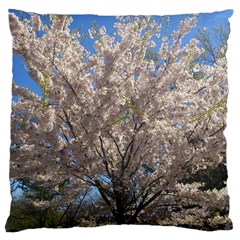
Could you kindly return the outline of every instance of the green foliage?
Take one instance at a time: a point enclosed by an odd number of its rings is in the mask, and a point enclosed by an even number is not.
[[[204,186],[199,188],[204,191],[216,189],[219,190],[225,187],[226,185],[225,181],[227,180],[227,170],[225,165],[224,164],[220,164],[217,168],[212,169],[210,168],[197,171],[196,173],[187,179],[185,179],[184,178],[183,183],[187,183],[200,182],[204,183]]]
[[[44,75],[44,81],[42,81],[40,85],[41,89],[42,94],[43,92],[42,104],[42,108],[45,109],[48,105],[49,98],[50,92],[50,79],[48,75]]]
[[[39,213],[35,211],[37,210],[37,209],[27,201],[22,199],[23,200],[12,201],[11,206],[11,211],[5,227],[7,232],[14,232],[26,229],[28,229],[40,227],[38,219],[35,216]]]

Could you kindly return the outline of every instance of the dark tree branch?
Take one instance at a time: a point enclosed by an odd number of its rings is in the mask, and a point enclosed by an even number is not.
[[[54,62],[50,59],[49,60],[49,61],[53,66],[59,73],[62,78],[67,84],[73,93],[77,98],[78,100],[78,96],[75,90],[71,84],[68,80],[66,76],[62,73]]]
[[[103,140],[101,136],[99,136],[100,141],[101,149],[103,156],[101,157],[103,160],[104,165],[105,165],[106,172],[108,173],[109,177],[112,177],[112,174],[111,174],[109,169],[108,162],[106,159],[106,154],[103,143]]]
[[[219,132],[221,131],[226,127],[225,124],[223,126],[213,133],[209,135],[209,137],[213,137],[215,135]]]
[[[120,156],[121,156],[122,159],[123,157],[123,156],[117,143],[116,140],[111,133],[107,130],[107,132],[112,140],[113,140],[114,143]]]
[[[201,91],[206,88],[208,87],[204,86],[202,87],[198,90],[195,92],[193,93],[195,94],[199,93]]]

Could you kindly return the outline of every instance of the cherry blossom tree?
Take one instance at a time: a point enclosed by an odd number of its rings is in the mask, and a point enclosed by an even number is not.
[[[40,198],[33,200],[35,206],[42,208],[69,202],[79,193],[87,190],[96,193],[95,202],[100,201],[116,224],[149,223],[186,226],[193,222],[197,223],[191,227],[212,229],[223,228],[231,228],[231,222],[228,216],[228,196],[227,189],[201,190],[202,183],[189,183],[183,182],[200,170],[213,169],[226,162],[225,155],[226,142],[223,133],[226,126],[226,103],[228,91],[227,84],[226,43],[219,45],[214,53],[214,62],[205,61],[204,56],[211,51],[204,42],[203,38],[190,38],[186,44],[182,41],[196,27],[198,16],[184,17],[171,35],[164,34],[164,21],[150,16],[134,16],[118,17],[112,34],[108,34],[104,26],[93,26],[88,32],[94,42],[95,54],[91,54],[80,41],[81,37],[80,31],[71,31],[72,16],[50,15],[50,24],[44,24],[38,14],[31,14],[29,18],[20,19],[13,13],[9,13],[10,27],[13,38],[13,52],[22,56],[30,76],[41,88],[42,96],[18,85],[13,81],[12,92],[20,98],[12,104],[12,119],[10,177],[15,180],[33,183],[52,192],[51,198]]]

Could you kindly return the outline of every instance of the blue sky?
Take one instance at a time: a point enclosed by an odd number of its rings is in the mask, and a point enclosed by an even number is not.
[[[185,44],[192,38],[196,35],[199,29],[206,27],[211,37],[212,29],[217,28],[222,24],[226,26],[228,18],[232,15],[233,11],[231,10],[227,10],[225,11],[212,13],[204,13],[199,15],[197,27],[190,32],[183,40],[183,44]],[[88,35],[88,30],[92,25],[95,20],[99,26],[104,25],[108,33],[111,33],[113,30],[113,25],[116,20],[115,16],[108,16],[86,15],[72,15],[73,21],[70,27],[71,30],[81,27],[80,32]],[[13,57],[13,78],[16,83],[23,87],[27,87],[28,88],[41,96],[42,95],[40,87],[30,78],[26,69],[24,66],[24,62],[22,58],[14,54]],[[167,30],[167,35],[169,35],[177,28],[178,24],[186,15],[175,15],[171,16],[171,20]],[[94,42],[88,37],[86,42],[84,46],[93,53],[95,52],[93,45]],[[13,12],[19,16],[19,12],[15,10],[9,10],[9,12]],[[23,13],[22,17],[26,17],[30,16],[27,13]],[[47,22],[46,18],[41,17],[43,22]],[[155,16],[156,19],[160,17]],[[191,16],[190,14],[186,16]]]

